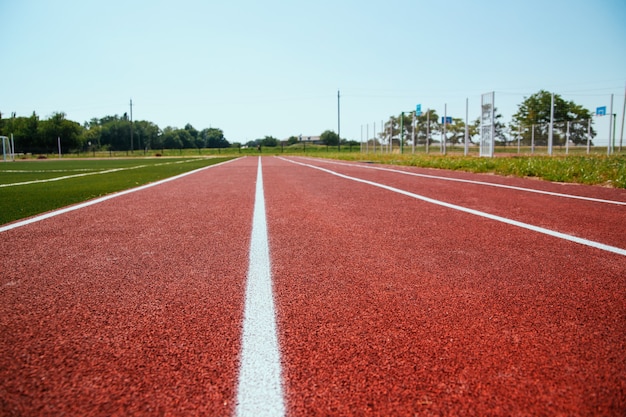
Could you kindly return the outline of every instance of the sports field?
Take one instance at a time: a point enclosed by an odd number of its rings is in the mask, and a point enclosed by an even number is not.
[[[50,210],[163,179],[202,167],[221,162],[233,158],[208,158],[188,157],[183,158],[99,159],[76,159],[33,161],[18,161],[0,164],[0,225]]]
[[[0,228],[0,415],[483,415],[528,415],[623,416],[626,404],[626,190],[471,173],[288,156],[250,156],[201,167],[186,174],[120,193]]]

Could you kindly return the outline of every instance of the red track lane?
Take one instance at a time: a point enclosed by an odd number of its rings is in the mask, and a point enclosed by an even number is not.
[[[349,176],[354,176],[446,202],[527,223],[575,236],[626,249],[626,205],[619,205],[568,198],[476,184],[419,177],[392,172],[371,169],[371,165],[338,163],[334,161],[320,161],[315,164]],[[566,184],[490,175],[399,167],[389,167],[393,169],[422,174],[435,175],[474,181],[479,181],[564,194],[616,201],[626,203],[626,190],[571,184]],[[312,160],[296,159],[309,164]],[[415,216],[422,215],[416,211]]]
[[[234,409],[244,294],[257,162],[253,157],[211,168],[187,177],[3,233],[0,239],[0,416],[73,415],[77,416],[176,415],[230,415]]]
[[[473,216],[273,158],[263,158],[266,205],[286,402],[290,415],[623,415],[626,409],[626,257]],[[228,415],[233,413],[257,160],[249,157],[152,188],[0,234],[0,415]],[[595,219],[613,218],[612,226],[623,230],[623,210],[586,202],[562,202],[556,197],[533,195],[518,197],[519,192],[365,171],[348,167],[342,172],[455,203],[625,247],[621,236],[596,223],[581,227],[582,215],[559,216],[560,211],[586,212]],[[620,191],[581,186],[580,193],[620,198]],[[494,178],[489,180],[549,188],[558,186],[532,181]],[[326,162],[315,163],[339,170]]]
[[[290,415],[588,415],[625,415],[626,403],[626,257],[610,253],[453,210],[273,158],[264,160],[265,195],[286,400]],[[549,212],[552,204],[589,208],[588,203],[565,203],[543,196],[527,195],[520,204],[533,208],[529,214],[523,209],[515,210],[508,191],[445,183],[341,168],[347,173],[448,200],[504,215],[508,214],[532,223],[544,220],[534,207],[542,206]],[[545,226],[582,232],[583,237],[603,237],[607,230],[600,225],[598,234],[576,226],[580,216],[564,216],[558,221],[552,215]],[[603,205],[594,207],[601,219],[610,210]],[[602,240],[622,244],[619,235]],[[470,187],[481,197],[472,201]]]

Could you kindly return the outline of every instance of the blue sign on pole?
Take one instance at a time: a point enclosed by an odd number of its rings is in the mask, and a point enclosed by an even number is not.
[[[602,116],[606,115],[606,106],[601,106],[603,107],[597,107],[596,110],[596,115],[598,116]]]
[[[444,118],[443,116],[441,119],[441,123],[444,124],[452,124],[452,118],[451,116],[447,116],[447,117]]]
[[[416,107],[416,116],[421,116],[422,113],[421,108],[421,104],[417,104]]]

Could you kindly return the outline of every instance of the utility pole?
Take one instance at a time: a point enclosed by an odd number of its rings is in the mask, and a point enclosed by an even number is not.
[[[614,96],[615,95],[611,94],[610,104],[609,121],[609,134],[607,150],[607,155],[610,156],[614,151],[614,127],[613,129],[614,123],[614,119],[615,115],[613,113],[613,104]]]
[[[403,124],[404,116],[404,112],[401,112],[400,119],[400,154],[404,153],[403,152],[404,138],[404,128]]]
[[[427,115],[426,134],[426,151],[427,155],[429,152],[429,148],[430,130],[430,119],[429,121],[430,113],[430,109],[427,109]]]
[[[133,127],[132,108],[132,99],[130,99],[130,144],[131,152],[133,152]]]
[[[554,113],[554,104],[555,96],[553,92],[551,95],[550,116],[549,128],[548,139],[548,155],[552,156],[553,150],[553,135]]]
[[[464,156],[467,156],[469,152],[469,128],[468,121],[469,123],[468,114],[468,106],[469,100],[470,99],[466,98],[466,111],[465,126],[464,147]]]
[[[337,114],[338,118],[337,122],[338,130],[337,135],[338,133],[338,151],[340,151],[340,144],[341,140],[340,135],[340,90],[338,90],[337,97]]]
[[[440,152],[445,155],[447,150],[446,146],[447,138],[446,126],[447,124],[447,104],[448,103],[444,104],[444,109],[443,128],[443,132],[442,141],[441,145]]]
[[[413,111],[412,124],[412,152],[414,155],[415,151],[416,133],[416,131],[415,133],[416,127],[416,111]]]
[[[619,151],[621,154],[622,150],[622,142],[624,139],[624,117],[626,114],[626,87],[624,87],[624,105],[622,108],[622,130],[620,134],[619,135]]]

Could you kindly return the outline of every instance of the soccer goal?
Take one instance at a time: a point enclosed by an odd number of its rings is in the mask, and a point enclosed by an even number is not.
[[[14,143],[12,135],[11,138],[4,136],[0,136],[0,140],[2,141],[3,161],[7,161],[7,151],[11,160],[14,160],[14,154],[15,156],[14,147]]]

